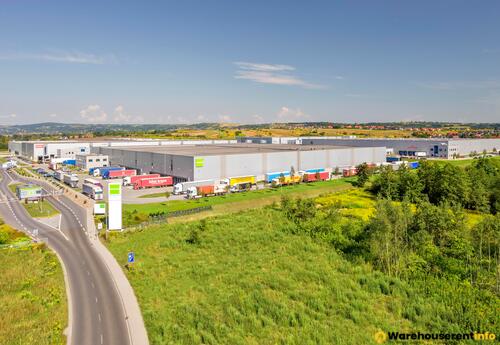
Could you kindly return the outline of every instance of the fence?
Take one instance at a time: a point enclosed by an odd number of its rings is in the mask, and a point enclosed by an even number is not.
[[[132,231],[145,228],[151,225],[163,224],[168,222],[168,218],[184,216],[212,210],[212,205],[204,206],[183,210],[175,211],[168,213],[164,215],[155,216],[151,217],[151,220],[142,223],[136,226],[126,228],[125,231]]]

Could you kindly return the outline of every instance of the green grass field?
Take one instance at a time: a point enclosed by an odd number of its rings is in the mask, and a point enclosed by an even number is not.
[[[150,227],[144,231],[121,234],[112,237],[107,245],[119,262],[125,266],[128,251],[134,251],[137,261],[127,274],[140,302],[151,344],[373,344],[373,334],[378,330],[422,331],[446,328],[447,306],[440,300],[425,296],[398,280],[373,271],[367,265],[356,265],[340,257],[331,247],[313,240],[308,236],[293,235],[283,230],[288,220],[279,212],[271,208],[246,211],[238,215],[221,216],[207,220],[197,242],[193,243],[192,229],[201,227],[198,222]],[[372,202],[367,195],[362,202],[368,205]],[[356,196],[351,193],[345,200]]]
[[[36,203],[31,202],[29,203],[21,202],[21,203],[32,217],[35,218],[51,217],[59,214],[59,211],[52,206],[47,200],[43,200]],[[16,191],[16,187],[22,183],[13,183],[8,186],[11,191],[15,195]]]
[[[438,160],[433,159],[432,161],[436,161],[442,163],[449,163],[456,166],[462,167],[466,167],[470,165],[478,159],[471,158],[469,159],[460,159],[452,160],[454,159],[444,160]],[[500,160],[500,156],[495,156],[493,157],[489,158],[495,160]]]
[[[140,198],[153,198],[162,197],[166,197],[166,192],[158,192],[156,193],[147,194],[140,196],[138,197]]]
[[[2,317],[0,319],[0,344],[39,344],[43,345],[66,344],[66,339],[63,332],[67,325],[67,304],[62,269],[55,254],[43,246],[37,245],[30,245],[26,247],[15,249],[0,246],[0,301]],[[0,228],[0,235],[8,244],[30,240],[21,233],[16,231],[4,223]]]
[[[350,178],[346,179],[339,179],[306,184],[304,183],[297,185],[278,188],[267,188],[262,190],[258,190],[240,193],[233,193],[220,196],[216,196],[190,200],[175,200],[158,203],[138,204],[124,204],[122,209],[126,212],[137,212],[146,214],[160,212],[170,212],[195,208],[203,206],[212,206],[230,203],[247,202],[251,202],[258,206],[260,201],[273,200],[278,200],[283,195],[302,195],[306,196],[310,194],[325,193],[336,191],[341,187],[345,187],[350,186],[353,179]]]

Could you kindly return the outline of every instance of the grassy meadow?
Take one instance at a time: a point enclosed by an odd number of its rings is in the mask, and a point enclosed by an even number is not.
[[[239,193],[232,193],[220,196],[207,197],[196,199],[174,200],[156,203],[140,204],[123,204],[124,220],[125,225],[131,225],[139,223],[146,220],[150,214],[165,213],[191,209],[206,206],[213,206],[215,215],[243,209],[264,206],[280,200],[283,195],[294,196],[313,197],[320,194],[344,190],[352,187],[353,178],[343,178],[329,181],[322,181],[308,184],[304,183],[298,185],[286,186],[279,188],[269,188]],[[230,209],[227,204],[231,204]]]
[[[30,245],[19,248],[12,248],[2,245],[0,249],[0,301],[2,317],[0,319],[0,344],[18,345],[25,344],[38,344],[42,345],[65,344],[66,340],[63,331],[67,325],[67,303],[62,269],[55,254],[42,245]],[[0,235],[3,244],[12,244],[29,240],[26,236],[3,223],[0,227]]]
[[[293,224],[275,204],[262,208],[247,210],[236,214],[213,217],[200,221],[152,226],[140,231],[112,235],[106,244],[121,265],[125,266],[128,251],[135,251],[136,262],[126,273],[138,297],[152,344],[374,344],[373,335],[378,330],[459,332],[464,330],[464,321],[456,316],[458,308],[469,308],[475,302],[458,300],[456,295],[448,295],[438,281],[410,283],[374,270],[370,264],[348,260],[326,241],[304,234],[292,232]],[[346,191],[320,196],[314,200],[318,208],[336,205],[340,216],[337,220],[341,225],[365,224],[375,211],[376,199],[369,193],[356,187]],[[460,282],[451,282],[450,289],[459,289]]]

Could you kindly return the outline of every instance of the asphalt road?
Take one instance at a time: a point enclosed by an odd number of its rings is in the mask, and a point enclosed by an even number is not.
[[[14,198],[7,185],[13,178],[23,183],[22,178],[1,169],[2,178],[0,184],[0,195],[5,201],[0,203],[0,211],[6,222],[27,233],[33,237],[34,229],[38,230],[38,237],[48,244],[58,255],[63,264],[69,289],[70,318],[69,333],[69,344],[82,345],[114,344],[119,345],[131,344],[129,330],[127,326],[123,305],[117,290],[106,266],[92,245],[84,231],[85,218],[84,211],[65,196],[49,197],[50,202],[62,213],[61,229],[52,228],[37,221],[30,217],[23,206]],[[44,183],[40,183],[49,192],[54,189],[51,185]]]

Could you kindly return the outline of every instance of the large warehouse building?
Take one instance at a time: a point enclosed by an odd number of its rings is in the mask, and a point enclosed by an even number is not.
[[[415,139],[397,138],[393,139],[383,138],[358,138],[336,137],[288,137],[283,139],[289,143],[293,142],[297,144],[308,145],[327,145],[357,147],[376,147],[385,146],[395,154],[405,156],[435,157],[442,158],[466,157],[473,153],[494,152],[500,150],[500,139]],[[254,143],[280,143],[283,138],[267,137],[239,137],[238,142],[245,143],[249,142]]]
[[[95,140],[83,139],[82,140],[66,141],[9,141],[8,148],[11,154],[18,155],[33,161],[41,162],[50,160],[52,158],[59,158],[76,159],[76,155],[89,154],[92,148],[100,147],[131,146],[152,146],[175,145],[196,145],[227,144],[236,143],[236,140],[170,140],[126,139]]]
[[[332,170],[336,168],[351,167],[365,162],[372,163],[380,163],[385,162],[386,148],[382,146],[365,148],[341,147],[318,145],[311,146],[272,144],[226,144],[224,145],[187,145],[147,147],[97,147],[93,149],[96,153],[108,155],[111,165],[119,165],[139,169],[143,173],[158,173],[174,177],[175,182],[225,178],[248,175],[256,175],[258,180],[263,180],[266,173],[288,171],[293,167],[296,171],[312,169],[321,169]]]

